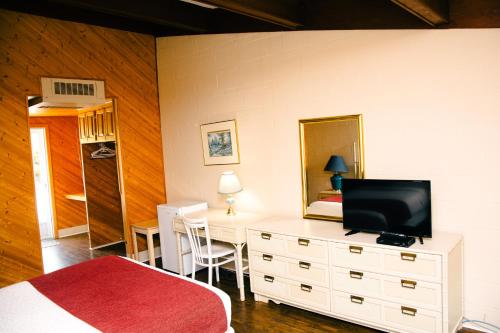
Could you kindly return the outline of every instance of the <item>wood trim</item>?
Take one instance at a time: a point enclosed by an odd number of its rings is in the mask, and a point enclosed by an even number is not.
[[[436,27],[440,25],[447,24],[449,21],[449,12],[448,5],[447,1],[443,0],[390,0],[395,4],[427,23],[433,27]]]

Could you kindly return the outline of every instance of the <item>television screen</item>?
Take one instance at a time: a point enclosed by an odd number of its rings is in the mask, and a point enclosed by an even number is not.
[[[431,204],[430,181],[424,180],[386,180],[364,179],[343,179],[343,200],[342,204],[344,228],[355,231],[376,232],[388,232],[420,237],[432,237],[431,218]]]

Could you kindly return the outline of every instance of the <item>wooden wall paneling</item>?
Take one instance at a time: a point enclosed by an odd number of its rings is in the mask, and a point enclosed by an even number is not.
[[[99,143],[85,144],[81,145],[85,180],[85,187],[90,245],[93,248],[124,240],[121,198],[118,182],[118,174],[116,157],[101,159],[92,159],[90,155],[94,151],[99,149],[100,145]],[[106,143],[107,146],[114,149],[115,143]]]
[[[66,199],[65,195],[70,194],[84,193],[78,127],[77,116],[71,117],[30,117],[29,122],[30,127],[45,127],[48,134],[51,160],[51,166],[55,211],[57,218],[57,229],[69,228],[87,224],[85,203],[78,201]]]
[[[30,151],[26,95],[41,95],[40,76],[91,79],[105,80],[106,98],[115,97],[117,102],[117,125],[124,193],[126,225],[156,217],[156,205],[166,201],[165,193],[156,72],[155,41],[152,36],[41,17],[4,10],[0,10],[0,112],[0,184],[2,190],[0,194],[0,286],[10,284],[42,273],[41,251],[38,227],[35,216],[34,191]],[[132,252],[128,229],[126,235],[128,253]]]

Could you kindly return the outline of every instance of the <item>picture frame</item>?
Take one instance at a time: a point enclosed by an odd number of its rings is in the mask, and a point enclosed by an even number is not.
[[[211,165],[240,164],[236,119],[224,121],[205,124],[200,125],[204,162],[205,166]]]

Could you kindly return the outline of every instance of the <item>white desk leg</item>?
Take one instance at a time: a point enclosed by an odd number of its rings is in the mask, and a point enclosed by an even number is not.
[[[183,252],[181,238],[181,233],[177,232],[176,233],[177,252],[179,268],[179,273],[182,277],[183,276],[185,275],[184,270],[184,265],[182,253]]]
[[[240,290],[240,299],[241,301],[245,301],[244,281],[243,274],[243,258],[242,249],[243,247],[241,243],[237,244],[236,243],[237,257],[237,263],[238,268],[237,270]]]
[[[139,261],[138,255],[138,251],[137,242],[136,232],[134,228],[132,228],[132,232],[131,232],[134,255],[134,259],[137,261]]]
[[[152,234],[149,230],[147,233],[147,244],[149,256],[149,265],[156,268],[155,261],[154,247],[153,236]]]

